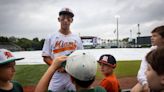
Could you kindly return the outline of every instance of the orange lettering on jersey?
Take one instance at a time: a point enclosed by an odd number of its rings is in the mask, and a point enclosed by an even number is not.
[[[61,44],[60,46],[61,42],[62,41],[57,41],[55,45],[55,48],[61,48]]]
[[[54,50],[53,51],[54,55],[56,53],[58,53],[69,50],[75,50],[77,48],[76,41],[74,42],[67,42],[61,41],[57,41],[54,47],[56,49]]]

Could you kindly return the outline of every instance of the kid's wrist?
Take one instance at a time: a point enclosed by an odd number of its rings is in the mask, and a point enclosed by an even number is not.
[[[50,69],[56,71],[58,67],[57,65],[53,64],[51,64]]]

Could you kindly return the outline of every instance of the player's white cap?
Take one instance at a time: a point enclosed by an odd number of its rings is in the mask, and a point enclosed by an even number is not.
[[[95,77],[97,69],[97,63],[95,57],[88,53],[83,52],[79,50],[77,50],[74,52],[69,56],[68,55],[66,66],[65,68],[67,72],[68,73],[75,78],[82,81],[87,81],[91,80]]]
[[[15,61],[25,59],[23,58],[18,58],[14,57],[14,55],[8,50],[4,49],[0,49],[0,64],[4,64]]]
[[[71,15],[69,16],[74,17],[74,14],[72,10],[68,8],[62,8],[59,12],[59,16],[62,15],[66,14],[64,15]]]

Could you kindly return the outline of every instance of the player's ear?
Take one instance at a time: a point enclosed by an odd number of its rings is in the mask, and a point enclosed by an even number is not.
[[[70,19],[72,19],[71,22],[72,23],[73,22],[73,18]]]
[[[58,17],[58,22],[60,22],[60,17]]]

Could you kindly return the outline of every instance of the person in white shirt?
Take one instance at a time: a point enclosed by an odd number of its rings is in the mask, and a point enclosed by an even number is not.
[[[63,8],[59,13],[58,21],[60,22],[60,27],[59,31],[51,35],[47,38],[45,40],[44,45],[42,51],[42,55],[44,62],[48,64],[49,65],[51,65],[53,60],[57,57],[60,56],[64,55],[68,55],[74,51],[78,49],[83,49],[83,46],[81,40],[79,36],[72,33],[70,29],[70,26],[73,21],[74,14],[73,13],[69,8]],[[75,90],[75,86],[72,83],[70,79],[70,77],[65,71],[64,67],[61,67],[55,72],[50,82],[50,84],[48,90],[52,91],[53,92],[63,92],[65,90]]]
[[[146,72],[148,63],[147,62],[145,58],[145,56],[143,60],[142,58],[142,60],[139,71],[138,72],[137,78],[138,82],[132,89],[131,92],[149,92],[149,88],[145,72]],[[152,46],[150,50],[151,51],[159,47],[164,46],[164,25],[162,26],[156,27],[151,33],[152,35],[151,40]]]

